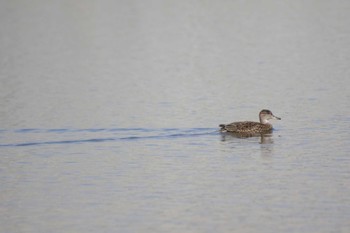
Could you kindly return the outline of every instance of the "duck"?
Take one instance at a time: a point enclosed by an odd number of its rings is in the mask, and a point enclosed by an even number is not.
[[[249,135],[267,133],[271,132],[273,128],[269,121],[269,120],[273,119],[277,120],[281,120],[281,118],[273,115],[271,111],[267,109],[264,109],[260,111],[259,116],[260,122],[247,121],[235,122],[228,124],[221,124],[219,125],[220,129],[220,132],[228,132],[240,134],[251,134]]]

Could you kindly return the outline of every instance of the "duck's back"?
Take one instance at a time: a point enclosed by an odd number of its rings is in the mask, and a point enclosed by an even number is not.
[[[246,133],[260,133],[267,132],[272,130],[272,125],[268,124],[262,124],[258,122],[246,121],[243,122],[235,122],[228,124],[224,124],[218,125],[222,128],[220,130],[223,132]]]

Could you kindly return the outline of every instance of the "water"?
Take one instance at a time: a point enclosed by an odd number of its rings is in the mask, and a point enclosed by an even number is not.
[[[0,214],[0,232],[350,232],[350,146],[348,142],[350,123],[349,63],[350,59],[350,4],[346,1],[155,1],[69,1],[51,2],[39,1],[1,1],[0,6]],[[283,120],[274,122],[274,133],[261,137],[239,138],[218,133],[218,124],[241,120],[257,120],[259,110],[267,108]]]

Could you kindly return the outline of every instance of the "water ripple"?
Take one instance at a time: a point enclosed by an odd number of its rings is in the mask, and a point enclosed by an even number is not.
[[[197,137],[216,134],[218,133],[217,129],[211,128],[164,128],[160,129],[140,128],[101,128],[79,129],[36,129],[31,129],[1,130],[0,131],[1,142],[0,147],[14,147],[35,146],[59,144],[70,144],[93,143],[98,143],[110,141],[130,141],[141,140],[164,139],[172,139],[190,137]],[[32,139],[37,137],[37,140]],[[40,140],[44,138],[47,140]]]

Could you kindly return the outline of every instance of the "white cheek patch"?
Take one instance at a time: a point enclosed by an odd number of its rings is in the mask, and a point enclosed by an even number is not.
[[[264,124],[269,123],[268,119],[263,119],[262,122]]]

